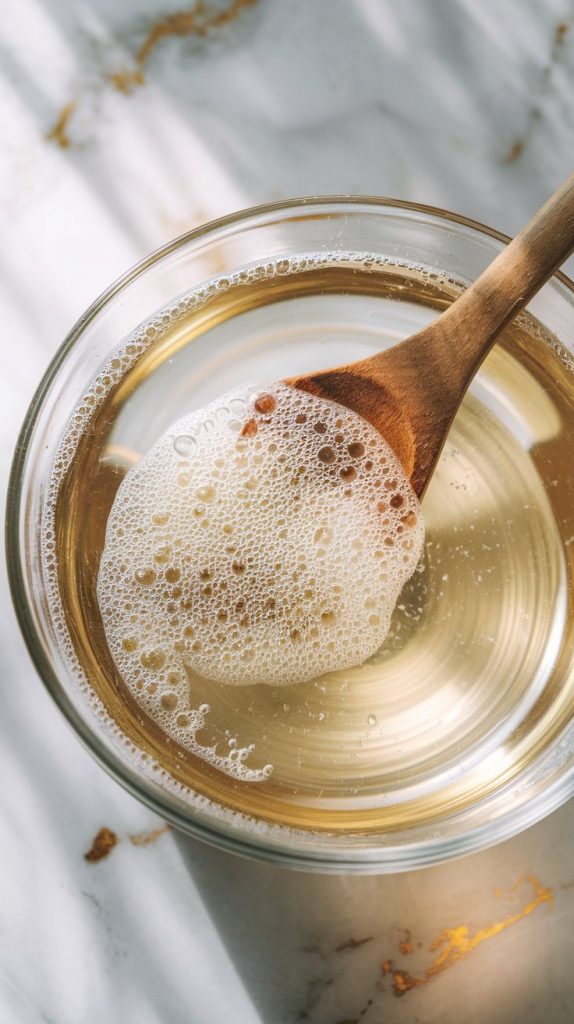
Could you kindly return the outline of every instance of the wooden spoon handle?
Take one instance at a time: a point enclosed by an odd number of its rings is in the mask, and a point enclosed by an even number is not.
[[[331,399],[354,410],[374,425],[393,448],[418,495],[422,496],[431,476],[453,419],[470,381],[500,332],[574,249],[574,173],[567,180],[516,237],[440,317],[401,343],[360,361],[321,372],[289,379],[287,383],[306,392]]]
[[[574,250],[574,174],[572,174],[549,199],[530,221],[474,282],[441,317],[441,326],[446,330],[442,338],[446,348],[450,348],[450,359],[456,359],[461,378],[472,377],[497,336]]]
[[[431,324],[392,348],[354,364],[346,369],[379,387],[392,391],[383,401],[374,393],[353,407],[377,426],[399,456],[418,494],[424,492],[452,421],[468,385],[499,334],[574,249],[574,177],[573,173],[530,221],[474,282]],[[406,415],[410,424],[411,444],[404,420]],[[337,398],[343,404],[353,404],[344,398]],[[350,391],[346,382],[341,391]]]

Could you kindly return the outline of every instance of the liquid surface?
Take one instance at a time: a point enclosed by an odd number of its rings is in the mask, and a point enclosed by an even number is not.
[[[62,450],[52,519],[46,521],[46,565],[54,579],[71,650],[105,709],[137,750],[145,750],[167,776],[219,803],[264,819],[308,828],[365,831],[431,821],[451,808],[469,805],[518,773],[553,739],[571,715],[574,701],[571,573],[574,548],[574,487],[570,473],[574,436],[574,391],[571,372],[529,319],[507,331],[482,368],[460,410],[424,502],[426,539],[424,559],[399,598],[385,644],[364,664],[287,687],[221,685],[187,671],[190,699],[211,709],[196,739],[225,757],[231,749],[250,749],[245,765],[257,773],[272,763],[272,773],[255,784],[230,777],[170,739],[139,707],[116,668],[107,644],[98,607],[96,584],[109,512],[125,472],[145,455],[176,420],[247,379],[255,385],[367,356],[426,325],[454,296],[453,288],[406,267],[346,265],[341,259],[335,266],[310,264],[303,270],[250,280],[211,296],[207,306],[180,305],[171,320],[142,329],[128,358],[120,355],[101,394],[83,403]]]

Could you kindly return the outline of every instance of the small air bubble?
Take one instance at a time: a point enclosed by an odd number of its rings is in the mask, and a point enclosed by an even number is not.
[[[155,551],[153,556],[155,561],[160,564],[164,564],[168,561],[171,554],[171,549],[169,545],[162,545]]]
[[[154,570],[150,569],[142,569],[140,570],[136,570],[134,574],[134,578],[137,583],[143,586],[150,586],[156,581],[156,574]]]
[[[254,437],[257,433],[258,429],[256,420],[254,418],[250,418],[244,425],[241,432],[241,436],[249,438]]]
[[[172,693],[163,693],[160,698],[160,702],[163,708],[168,711],[173,711],[177,706],[178,702],[178,698],[176,694]]]
[[[147,652],[142,653],[140,657],[140,662],[142,667],[154,671],[158,671],[164,666],[166,659],[165,654],[160,650],[152,650]]]
[[[231,414],[235,416],[239,416],[243,414],[245,410],[246,404],[245,400],[241,398],[236,397],[227,403]]]
[[[174,438],[173,443],[173,447],[176,453],[184,457],[188,457],[192,455],[197,445],[196,439],[193,436],[181,434]]]
[[[212,485],[206,485],[196,488],[195,495],[198,500],[204,503],[211,503],[215,499],[216,493],[216,488]]]
[[[273,395],[269,394],[263,394],[256,398],[253,404],[256,411],[262,413],[272,413],[276,408],[277,402]]]
[[[323,463],[328,465],[334,462],[335,458],[335,453],[333,449],[329,446],[325,446],[319,450],[318,455],[318,459]]]

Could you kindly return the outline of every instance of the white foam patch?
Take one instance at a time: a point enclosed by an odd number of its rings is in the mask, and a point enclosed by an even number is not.
[[[321,267],[344,264],[375,273],[387,266],[415,267],[424,279],[435,281],[440,275],[432,268],[380,254],[338,251],[304,254],[289,259],[249,265],[229,276],[218,277],[179,297],[140,325],[110,356],[87,386],[75,409],[59,442],[54,458],[41,524],[41,555],[43,576],[52,627],[57,638],[62,658],[77,686],[76,696],[95,719],[116,751],[137,773],[175,793],[197,810],[209,809],[209,815],[225,819],[240,818],[245,828],[248,821],[259,830],[274,832],[279,828],[220,807],[199,794],[175,781],[163,766],[144,754],[121,729],[93,688],[90,679],[76,654],[60,592],[56,538],[56,510],[61,485],[74,459],[78,445],[109,393],[145,352],[159,341],[183,317],[206,306],[223,291],[291,273],[311,272]],[[244,763],[250,748],[242,748],[235,737],[231,737],[230,757],[216,757],[214,749],[204,747],[197,742],[195,734],[178,728],[177,735],[184,746],[228,775],[247,781],[263,781],[273,768],[251,769]],[[203,721],[207,710],[193,709],[197,719]],[[461,285],[453,279],[440,277],[443,284]]]
[[[177,422],[123,479],[109,516],[98,581],[98,598],[108,644],[120,674],[138,701],[165,732],[190,749],[210,707],[191,708],[188,671],[227,685],[301,683],[327,672],[360,664],[382,645],[399,592],[416,567],[423,546],[424,528],[419,503],[394,453],[370,423],[340,405],[301,393],[281,383],[261,390],[241,388]],[[237,764],[250,752],[247,748],[230,752]]]

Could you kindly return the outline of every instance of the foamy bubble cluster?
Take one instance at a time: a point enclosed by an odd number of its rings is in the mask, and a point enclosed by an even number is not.
[[[165,732],[186,746],[202,725],[210,706],[192,707],[188,671],[223,684],[290,684],[363,662],[382,645],[399,591],[417,566],[425,535],[419,504],[393,452],[370,423],[338,404],[301,393],[281,383],[262,389],[241,388],[177,422],[123,479],[109,516],[98,581],[98,598],[109,648],[124,681],[138,701]],[[227,756],[234,758],[239,775],[251,748],[238,749],[235,743]]]

